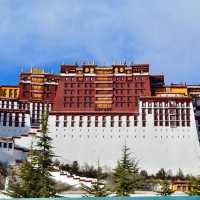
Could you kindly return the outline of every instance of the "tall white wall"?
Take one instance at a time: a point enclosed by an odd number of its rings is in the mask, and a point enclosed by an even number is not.
[[[16,160],[21,160],[25,159],[26,155],[27,155],[26,152],[25,152],[21,150],[15,149],[15,145],[13,140],[7,139],[9,140],[4,139],[2,140],[0,140],[1,145],[0,146],[0,162],[6,163],[9,164],[15,164]],[[9,147],[9,144],[12,144],[12,148]],[[6,145],[8,146],[4,147],[4,143],[8,144]]]
[[[31,131],[30,122],[30,116],[29,114],[25,114],[25,125],[23,128],[21,125],[22,119],[22,115],[20,112],[19,117],[19,127],[15,127],[15,123],[14,119],[15,115],[13,112],[13,121],[12,126],[9,126],[9,121],[8,117],[10,116],[7,116],[6,126],[3,125],[3,113],[1,113],[0,116],[1,119],[0,124],[0,136],[10,137],[11,136],[17,136],[23,134],[25,134]]]
[[[139,165],[142,169],[146,169],[150,173],[156,173],[160,168],[164,168],[167,170],[171,169],[173,173],[176,173],[180,167],[186,174],[200,174],[200,151],[192,104],[190,104],[191,112],[190,119],[191,123],[189,127],[182,127],[182,126],[174,128],[162,126],[155,127],[153,124],[153,113],[146,116],[147,122],[146,127],[142,127],[141,114],[138,118],[139,123],[136,128],[134,125],[134,117],[130,116],[130,127],[126,127],[126,116],[121,116],[122,123],[122,127],[118,127],[119,116],[114,116],[115,127],[110,127],[111,116],[106,116],[106,128],[101,126],[102,117],[99,118],[99,127],[95,127],[95,116],[91,116],[91,127],[87,127],[87,116],[83,116],[83,122],[82,127],[79,127],[79,122],[80,116],[75,116],[75,122],[74,127],[71,127],[71,122],[72,116],[67,116],[68,127],[64,127],[64,116],[59,116],[59,127],[54,126],[57,120],[55,115],[50,115],[49,120],[49,133],[53,140],[53,144],[55,152],[61,162],[67,163],[76,160],[81,164],[87,163],[96,166],[98,159],[102,165],[111,168],[115,166],[117,161],[120,157],[122,148],[125,143],[131,148],[132,155],[139,161]],[[140,114],[142,106],[140,102]]]

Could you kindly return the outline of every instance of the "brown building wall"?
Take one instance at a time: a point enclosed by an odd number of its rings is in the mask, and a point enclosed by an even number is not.
[[[61,73],[64,75],[59,77],[59,83],[54,103],[53,111],[84,112],[131,112],[129,113],[137,112],[138,104],[138,98],[141,96],[151,96],[150,82],[150,78],[148,74],[149,70],[148,65],[135,66],[117,65],[110,67],[98,67],[94,65],[85,65],[80,67],[69,65],[67,66],[61,66]]]
[[[55,97],[57,88],[57,83],[56,85],[57,80],[56,75],[50,74],[48,74],[42,71],[39,72],[41,73],[36,73],[33,69],[31,72],[27,73],[22,73],[20,76],[20,85],[19,83],[20,90],[19,99],[22,101],[27,101],[31,102],[32,101],[45,103],[49,103],[53,102]]]

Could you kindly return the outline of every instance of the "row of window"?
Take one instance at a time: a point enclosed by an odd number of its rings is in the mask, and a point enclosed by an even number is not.
[[[2,100],[1,102],[0,100],[0,108],[12,109],[16,108],[14,109],[30,109],[30,104],[27,103],[23,103],[15,101],[6,101]],[[37,103],[33,103],[32,105],[32,109],[34,110],[38,110],[42,109],[42,110],[46,109],[49,110],[50,108],[50,104],[43,104]]]
[[[103,137],[101,138],[106,138],[111,137],[109,138],[114,138],[118,137],[119,138],[123,137],[124,139],[124,137],[129,138],[136,138],[134,139],[139,138],[140,140],[140,138],[144,139],[147,137],[144,135],[138,137],[137,135],[131,135],[133,136],[128,135],[124,136],[125,135],[121,136],[123,135],[94,135],[96,136],[90,135],[70,135],[67,137],[75,138],[73,137],[77,137],[81,138],[84,137],[91,138],[89,137],[94,138],[92,137],[98,138]],[[182,139],[187,138],[185,137],[187,136],[182,135],[184,136],[173,136],[175,135],[170,136],[166,135],[168,136],[154,136],[155,139],[162,139],[160,140],[165,139],[174,139],[179,138],[177,139]],[[58,135],[56,135],[56,138],[58,138]],[[66,136],[67,135],[64,135],[64,139]],[[187,137],[188,138],[190,138],[190,136]],[[60,134],[59,136],[61,136]]]
[[[64,115],[64,121],[69,120],[67,119],[71,119],[71,121],[74,121],[75,120],[75,116],[73,114],[72,116]],[[106,116],[95,116],[95,121],[98,121],[100,117],[101,118],[102,118],[103,121],[106,121]],[[126,115],[128,116],[124,116],[118,115],[120,116],[117,116],[120,122],[121,119],[122,121],[122,117],[126,117],[126,121],[130,120],[130,116]],[[91,121],[92,117],[93,116],[87,116],[87,121]],[[59,121],[61,116],[57,115],[56,116],[56,121]],[[83,116],[78,116],[78,117],[80,121],[83,120]],[[116,116],[110,116],[111,121],[113,121],[115,117]],[[137,121],[137,116],[135,115],[133,116],[135,121]]]
[[[115,89],[116,88],[122,88],[127,89],[131,87],[132,89],[135,85],[135,88],[144,88],[144,84],[146,83],[142,82],[135,82],[134,84],[126,83],[127,82],[119,83],[83,83],[85,84],[81,83],[68,83],[68,82],[64,84],[64,87],[67,88],[78,88],[82,87],[89,88],[99,88],[103,87],[103,88],[107,87],[111,87]]]
[[[118,96],[114,98],[110,97],[109,98],[107,97],[98,97],[96,98],[92,96],[83,96],[85,97],[77,96],[78,97],[72,96],[64,96],[64,103],[77,102],[77,103],[80,102],[91,102],[95,100],[97,101],[104,98],[104,99],[107,98],[106,100],[112,100],[110,101],[115,100],[117,102],[128,102],[126,103],[133,101],[131,100],[136,100],[137,102],[137,97],[133,98],[135,97],[129,97],[131,96],[126,97],[122,96]]]
[[[13,119],[18,119],[16,120],[17,122],[20,118],[22,121],[25,120],[25,113],[22,113],[18,114],[20,113],[15,113],[13,117],[13,113],[9,113],[5,112],[1,113],[3,112],[0,112],[0,123],[2,120]]]
[[[69,88],[71,89],[65,89],[64,92],[65,95],[79,95],[96,94],[102,94],[102,91],[91,89],[87,89],[83,90],[77,89],[78,90],[73,89]],[[127,89],[118,89],[113,91],[111,90],[110,90],[104,94],[120,94],[137,95],[142,95],[146,92],[145,91],[144,89],[134,89],[136,90],[129,89],[125,90]]]
[[[62,105],[66,108],[78,108],[82,107],[87,108],[93,108],[95,106],[96,106],[95,108],[99,108],[99,106],[98,106],[99,104],[97,104],[90,102],[66,102]],[[115,105],[115,108],[122,108],[127,107],[131,108],[136,107],[138,106],[138,102],[115,102],[115,104],[113,104],[114,107]],[[109,108],[113,108],[112,107],[112,104],[109,104],[104,103],[106,104],[102,104],[100,105],[104,105],[106,107],[108,105],[109,105]]]
[[[0,113],[0,123],[1,121],[3,126],[8,126],[13,127],[11,126],[20,127],[25,127],[25,115],[26,114],[22,113],[20,118],[19,113],[15,113],[14,117],[12,113]]]
[[[169,120],[173,121],[178,120],[186,121],[190,121],[190,115],[174,115],[168,116],[170,115],[164,115],[166,116],[161,115],[157,116],[159,115],[154,115],[154,120],[159,120],[163,121],[165,118],[166,121]]]
[[[167,126],[174,127],[181,127],[179,126],[186,127],[187,126],[188,127],[192,126],[191,125],[190,121],[180,121],[182,122],[178,121],[164,121],[166,122],[162,121],[154,121],[154,126],[164,126],[169,127]]]
[[[94,103],[90,102],[83,102],[85,103],[77,102],[78,103],[72,102],[65,102],[64,105],[65,108],[74,108],[74,107],[78,108],[84,106],[84,108],[92,108],[94,105]]]
[[[42,91],[42,94],[41,94],[34,92],[27,91],[23,91],[22,94],[23,97],[31,98],[35,98],[39,99],[44,98],[48,98],[46,99],[53,98],[55,96],[55,92],[48,93],[47,91]]]
[[[128,76],[130,77],[122,76],[116,76],[118,77],[113,76],[111,80],[116,81],[121,81],[132,80],[139,81],[143,81],[146,79],[142,76]],[[98,80],[99,77],[90,77],[84,76],[86,77],[81,77],[81,79],[78,77],[66,77],[66,79],[64,80],[69,81],[73,81],[71,82],[76,81],[80,81],[78,80],[87,81],[93,81]]]
[[[0,142],[0,148],[7,148],[5,149],[9,148],[7,149],[12,149],[13,145],[13,143]]]
[[[185,106],[189,108],[190,107],[190,103],[189,102],[183,103],[185,102],[180,102],[173,101],[169,102],[151,102],[145,103],[147,102],[142,102],[142,107],[164,107],[162,106],[167,107],[185,107]]]
[[[8,120],[10,121],[2,121],[2,125],[4,126],[15,127],[25,127],[25,122],[24,121],[20,122],[18,121],[14,121]]]
[[[28,104],[23,103],[19,102],[11,101],[6,101],[2,100],[1,102],[0,100],[0,108],[13,109],[28,109]]]
[[[94,126],[97,127],[108,127],[106,126],[110,125],[110,127],[114,127],[117,122],[117,126],[120,127],[122,127],[122,123],[124,122],[120,121],[116,122],[114,121],[110,121],[109,125],[106,121],[104,121],[101,123],[97,121],[95,121]],[[69,121],[64,121],[63,123],[63,127],[75,127],[76,123],[78,124],[78,127],[83,127],[83,123],[85,122],[81,121],[77,122],[75,121],[67,122]],[[91,121],[87,121],[87,127],[92,127],[92,123]],[[58,127],[61,125],[61,122],[57,121],[56,122],[55,126]],[[130,121],[126,121],[126,127],[130,127]],[[137,126],[138,125],[138,121],[134,121],[134,126]]]
[[[18,89],[0,89],[0,96],[2,97],[17,98],[18,96]]]
[[[153,109],[154,113],[154,119],[157,120],[159,118],[161,121],[164,117],[167,121],[170,118],[175,118],[175,116],[178,120],[180,119],[184,120],[186,118],[188,120],[190,120],[190,108],[184,109],[186,108],[181,108],[183,109]],[[143,115],[145,119],[147,113],[150,114],[152,114],[152,108],[147,108],[149,109],[142,108],[142,117]]]

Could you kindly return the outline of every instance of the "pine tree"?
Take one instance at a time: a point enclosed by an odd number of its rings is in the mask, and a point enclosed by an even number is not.
[[[182,170],[181,171],[180,167],[176,175],[176,179],[183,180],[185,179],[185,177]]]
[[[122,151],[122,156],[121,160],[119,160],[116,168],[115,168],[113,173],[114,179],[115,184],[114,191],[117,195],[118,196],[128,196],[132,193],[134,193],[138,185],[138,178],[139,176],[138,171],[139,171],[138,164],[135,160],[130,159],[130,152],[129,154],[130,149],[125,144]]]
[[[30,160],[29,161],[28,159],[24,161],[20,167],[18,176],[20,180],[19,182],[10,182],[9,185],[8,191],[8,195],[15,198],[27,198],[40,197],[37,195],[37,191],[39,191],[38,183],[38,179],[39,177],[33,165]]]
[[[37,141],[36,147],[33,154],[33,162],[34,160],[36,167],[37,165],[37,170],[39,174],[40,178],[40,189],[39,194],[40,192],[40,197],[48,197],[55,196],[56,191],[55,190],[55,183],[52,179],[50,173],[53,167],[53,157],[55,156],[52,150],[53,148],[51,145],[52,138],[48,136],[48,116],[47,114],[43,114],[42,118],[41,131],[41,135],[38,136]]]
[[[200,195],[200,177],[195,177],[197,178],[192,178],[191,183],[191,191],[187,194],[192,195]]]
[[[44,114],[42,117],[41,132],[39,136],[37,136],[37,143],[33,149],[30,152],[28,159],[24,162],[20,168],[20,172],[18,176],[19,180],[19,182],[10,184],[9,188],[8,189],[8,194],[9,194],[14,197],[24,197],[28,198],[39,197],[51,197],[55,196],[56,192],[54,188],[55,188],[55,183],[51,177],[50,172],[52,168],[53,164],[52,158],[54,157],[53,150],[52,152],[51,140],[52,140],[48,135],[48,115]]]
[[[156,178],[158,178],[164,180],[166,179],[167,175],[166,170],[165,172],[164,168],[161,168],[156,174]]]
[[[169,183],[167,179],[166,179],[162,181],[162,185],[160,193],[162,196],[167,196],[173,193],[173,192],[170,188],[170,187]]]
[[[107,190],[105,185],[102,181],[102,179],[103,175],[102,170],[98,162],[97,174],[97,178],[95,182],[93,183],[92,183],[91,187],[87,186],[83,184],[81,184],[81,187],[83,191],[87,192],[87,194],[90,194],[85,196],[91,196],[89,195],[96,197],[105,197],[109,195],[109,192]]]

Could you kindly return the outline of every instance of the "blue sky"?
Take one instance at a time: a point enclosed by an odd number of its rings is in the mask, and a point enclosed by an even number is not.
[[[95,60],[99,65],[104,64],[109,65],[113,63],[122,61],[138,63],[149,63],[151,66],[151,72],[155,74],[165,73],[167,83],[176,82],[200,83],[200,0],[104,0],[0,0],[0,76],[1,74],[0,84],[16,84],[18,80],[18,74],[23,69],[28,69],[34,66],[40,66],[50,71],[58,72],[60,63],[72,63],[76,62],[80,63]]]

